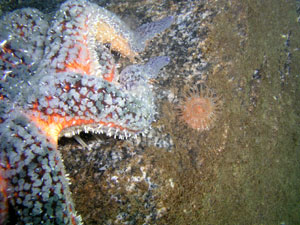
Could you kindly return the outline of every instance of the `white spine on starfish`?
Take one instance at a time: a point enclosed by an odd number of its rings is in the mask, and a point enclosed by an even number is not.
[[[57,138],[53,139],[51,133],[59,134],[61,122],[68,122],[67,127],[75,127],[66,133],[73,135],[83,130],[101,133],[116,137],[127,138],[140,132],[144,135],[150,127],[156,113],[154,101],[154,95],[149,79],[155,78],[158,72],[168,61],[167,57],[150,59],[147,64],[130,66],[124,69],[120,76],[116,76],[115,66],[113,57],[104,44],[110,43],[112,49],[119,51],[122,55],[133,57],[145,47],[146,41],[170,25],[171,17],[152,23],[143,25],[134,32],[129,29],[117,16],[98,6],[83,0],[73,1],[69,0],[62,5],[47,32],[48,23],[38,17],[44,17],[40,12],[29,9],[17,11],[6,17],[8,23],[2,21],[0,25],[6,29],[0,35],[1,55],[0,59],[4,73],[0,91],[1,96],[0,107],[0,165],[5,169],[4,178],[9,180],[12,187],[10,203],[18,212],[20,223],[70,224],[73,219],[80,225],[80,219],[75,216],[68,188],[68,180],[65,174],[60,155],[56,150]],[[9,26],[16,25],[20,21],[27,28],[34,24],[40,25],[41,30],[22,30],[19,36]],[[75,126],[78,120],[92,120],[91,124]],[[92,28],[101,29],[109,33],[94,32]],[[115,74],[113,82],[108,82],[110,74]],[[29,17],[27,12],[37,14]],[[30,53],[38,53],[31,58]]]

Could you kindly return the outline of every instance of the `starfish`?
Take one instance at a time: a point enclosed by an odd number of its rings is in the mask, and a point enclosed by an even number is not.
[[[2,74],[0,86],[0,224],[10,223],[21,224],[82,224],[81,218],[75,211],[68,186],[69,180],[64,170],[61,156],[57,148],[57,141],[61,135],[71,136],[80,131],[105,133],[111,136],[122,138],[147,132],[156,115],[155,98],[150,80],[155,79],[161,68],[168,64],[170,58],[163,56],[152,58],[145,64],[134,64],[126,67],[122,72],[118,73],[112,50],[133,61],[139,52],[143,51],[148,40],[171,25],[173,18],[169,17],[143,25],[133,31],[114,14],[97,5],[84,0],[70,1],[61,5],[53,20],[48,22],[45,15],[38,10],[29,8],[17,10],[6,15],[0,22],[0,66]]]

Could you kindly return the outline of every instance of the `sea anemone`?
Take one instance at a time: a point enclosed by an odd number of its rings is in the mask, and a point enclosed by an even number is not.
[[[214,91],[201,84],[194,87],[187,91],[180,102],[178,108],[180,120],[182,121],[190,127],[199,131],[209,130],[214,124],[218,116],[220,110],[221,102],[214,92]]]

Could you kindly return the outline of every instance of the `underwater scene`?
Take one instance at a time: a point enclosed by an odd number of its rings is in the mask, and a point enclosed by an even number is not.
[[[36,224],[137,225],[222,225],[226,224],[251,225],[292,225],[300,223],[300,0],[139,0],[61,0],[49,1],[27,0],[0,0],[0,224]]]

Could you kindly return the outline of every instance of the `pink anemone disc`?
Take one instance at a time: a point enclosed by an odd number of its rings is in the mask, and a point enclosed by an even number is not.
[[[180,102],[179,107],[178,106],[180,119],[182,121],[191,128],[201,132],[210,129],[214,124],[218,116],[220,110],[221,102],[220,100],[212,90],[202,85],[189,89],[191,90],[187,91]]]

